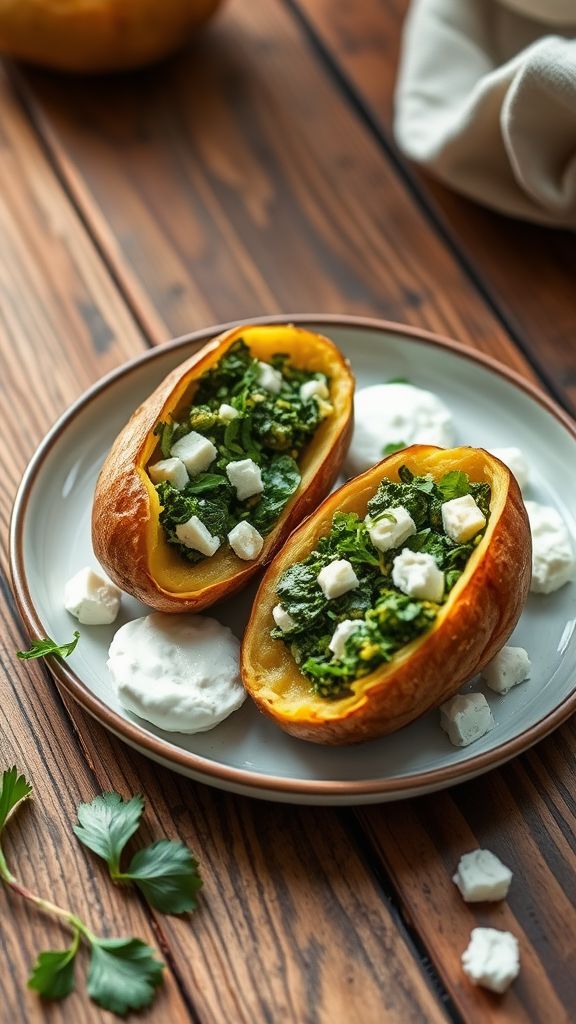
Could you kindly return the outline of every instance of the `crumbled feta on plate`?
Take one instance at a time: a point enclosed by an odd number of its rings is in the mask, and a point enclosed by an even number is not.
[[[87,625],[108,625],[115,621],[119,611],[121,594],[120,590],[104,576],[89,567],[85,567],[68,580],[64,589],[64,608],[82,624]]]
[[[531,663],[526,650],[520,647],[505,646],[498,653],[484,668],[481,674],[487,685],[494,691],[502,695],[507,693],[513,687],[528,679],[530,675]]]
[[[489,706],[485,696],[480,693],[470,693],[463,695],[458,695],[440,706],[440,726],[447,733],[451,743],[461,747],[466,746],[485,735],[494,727],[495,723]]]

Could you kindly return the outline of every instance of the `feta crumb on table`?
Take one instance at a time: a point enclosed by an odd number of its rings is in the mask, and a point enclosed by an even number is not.
[[[473,983],[500,994],[504,992],[518,975],[520,967],[518,941],[510,932],[502,931],[496,929],[479,927],[472,930],[469,945],[462,955],[462,963],[464,971]]]
[[[64,589],[64,608],[84,625],[108,625],[115,621],[119,611],[121,591],[105,577],[89,567],[85,567],[68,580]]]
[[[526,650],[520,647],[505,646],[498,653],[483,669],[481,675],[491,689],[500,694],[504,695],[513,687],[528,679],[530,675],[531,663]]]
[[[460,859],[453,881],[458,888],[465,902],[499,901],[506,897],[512,880],[512,872],[490,850],[478,849],[463,855]]]
[[[226,469],[226,473],[231,484],[235,487],[238,500],[242,501],[257,494],[262,493],[264,489],[260,468],[252,459],[248,458],[228,463]]]
[[[278,627],[284,632],[291,630],[295,625],[295,621],[291,615],[283,608],[281,604],[277,604],[272,610],[272,614],[274,621]]]
[[[258,385],[271,393],[278,394],[281,390],[283,379],[281,372],[265,362],[258,361],[257,380]]]
[[[549,594],[563,586],[576,577],[576,558],[572,541],[566,525],[556,509],[533,501],[526,501],[525,505],[529,519],[532,538],[532,573],[531,592]]]
[[[486,524],[486,519],[472,495],[468,494],[446,502],[442,504],[442,518],[444,531],[449,538],[457,543],[466,543],[484,528]]]
[[[339,559],[330,563],[319,572],[317,579],[319,585],[324,595],[328,599],[334,599],[355,588],[359,585],[359,581],[350,562],[344,559]]]
[[[202,472],[206,471],[217,456],[218,452],[214,444],[207,438],[195,431],[191,431],[175,442],[170,451],[171,456],[181,460],[191,476],[195,476]]]
[[[495,725],[494,719],[485,696],[480,693],[470,693],[463,695],[458,695],[440,706],[440,726],[447,733],[451,743],[461,747],[466,746],[488,733]]]
[[[433,556],[423,552],[415,552],[406,548],[393,559],[392,577],[393,583],[404,593],[417,599],[438,602],[442,600],[445,584],[444,572],[439,568]]]
[[[328,646],[333,655],[333,660],[339,659],[344,655],[346,642],[349,638],[358,628],[361,624],[361,620],[354,620],[346,619],[339,623],[336,628]]]
[[[173,457],[160,461],[150,466],[148,470],[150,478],[155,485],[165,481],[171,483],[177,490],[181,490],[185,488],[189,480],[188,473],[184,464],[179,458]]]
[[[411,536],[416,533],[416,526],[409,512],[405,507],[400,505],[395,507],[386,509],[375,520],[366,515],[365,522],[370,539],[374,547],[379,551],[386,551],[400,546]]]
[[[262,549],[264,542],[263,538],[256,528],[246,521],[240,521],[228,534],[228,540],[236,555],[243,560],[252,560],[258,557]]]
[[[511,447],[494,448],[488,449],[489,453],[495,456],[508,467],[516,479],[521,489],[523,489],[528,485],[530,477],[530,472],[528,463],[523,453],[519,448],[511,446]]]
[[[212,556],[220,546],[220,539],[216,536],[212,536],[208,529],[196,515],[193,515],[187,522],[177,525],[175,531],[177,537],[180,542],[191,549],[197,551],[206,556]]]

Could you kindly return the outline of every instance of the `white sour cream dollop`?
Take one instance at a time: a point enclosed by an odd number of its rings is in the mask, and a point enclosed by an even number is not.
[[[246,695],[240,679],[239,660],[240,643],[229,629],[210,617],[154,613],[125,624],[116,633],[111,643],[107,665],[116,687],[119,701],[127,710],[166,731],[190,734],[212,729],[242,705]]]
[[[351,445],[345,465],[347,475],[353,476],[365,471],[385,457],[384,447],[393,444],[407,446],[414,444],[430,444],[448,448],[454,444],[455,434],[451,413],[441,400],[433,393],[403,382],[370,386],[357,391],[354,406],[355,426]]]

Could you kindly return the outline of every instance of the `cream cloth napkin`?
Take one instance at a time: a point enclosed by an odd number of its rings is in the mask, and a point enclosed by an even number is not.
[[[400,149],[455,189],[495,209],[522,218],[563,227],[576,227],[576,0],[413,0],[404,31],[401,64],[396,88],[395,133]]]

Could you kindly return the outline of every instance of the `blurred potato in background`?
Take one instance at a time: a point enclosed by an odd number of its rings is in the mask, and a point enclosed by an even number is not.
[[[75,72],[105,72],[140,67],[161,59],[184,45],[194,30],[208,20],[220,5],[221,0],[0,0],[0,52],[21,59],[51,68]]]

